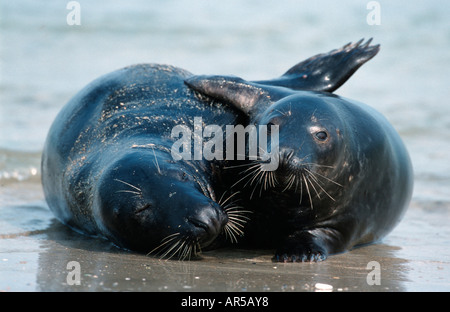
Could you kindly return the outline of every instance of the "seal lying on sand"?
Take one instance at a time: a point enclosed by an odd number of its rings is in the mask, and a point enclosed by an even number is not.
[[[64,223],[76,230],[86,234],[107,238],[120,247],[145,252],[153,251],[163,257],[189,258],[207,246],[230,224],[226,210],[220,206],[213,188],[213,178],[214,164],[203,160],[174,161],[170,150],[174,141],[170,133],[176,124],[193,124],[193,116],[201,116],[204,122],[231,124],[239,121],[238,114],[231,109],[222,109],[219,103],[207,105],[199,101],[185,85],[183,79],[193,75],[188,72],[171,66],[145,64],[128,67],[106,75],[94,81],[77,94],[60,112],[49,131],[42,158],[42,179],[47,202],[54,214]]]
[[[413,183],[413,174],[409,155],[399,135],[382,115],[366,105],[325,92],[297,91],[293,88],[275,87],[265,82],[253,83],[236,77],[218,76],[194,76],[185,81],[194,90],[238,109],[249,117],[251,125],[279,126],[279,145],[270,147],[278,149],[278,165],[275,170],[262,171],[265,161],[248,161],[248,168],[235,184],[253,187],[244,192],[248,197],[243,206],[253,212],[251,221],[246,225],[245,236],[241,241],[249,246],[264,248],[276,248],[275,261],[318,261],[326,259],[327,255],[342,252],[360,244],[370,243],[380,239],[393,229],[402,217],[410,201]],[[319,85],[324,90],[334,90],[336,80],[329,80],[330,86],[326,89],[321,78]],[[246,168],[241,165],[235,167],[240,171]],[[301,72],[302,63],[297,66],[297,72]],[[310,67],[305,72],[314,72]],[[260,154],[268,153],[269,148]]]
[[[193,75],[187,71],[170,66],[142,64],[125,68],[106,75],[94,81],[78,93],[61,111],[51,127],[45,145],[42,158],[42,180],[46,199],[50,208],[59,220],[79,232],[108,239],[121,247],[154,254],[167,258],[175,257],[186,259],[196,255],[200,250],[209,247],[223,231],[231,237],[242,234],[242,228],[245,221],[241,211],[226,201],[218,200],[228,185],[222,184],[221,176],[223,161],[191,160],[175,160],[172,153],[175,138],[171,135],[174,127],[182,125],[192,128],[195,124],[195,117],[201,117],[204,124],[233,125],[247,123],[247,115],[232,107],[200,96],[187,87],[184,81]],[[309,59],[301,66],[297,66],[290,70],[289,74],[275,80],[273,84],[304,88],[307,84],[317,89],[326,88],[331,76],[336,86],[342,83],[364,62],[377,53],[372,49],[358,44]],[[320,72],[324,63],[329,70]],[[315,78],[306,83],[305,76]],[[270,85],[270,80],[259,83]]]

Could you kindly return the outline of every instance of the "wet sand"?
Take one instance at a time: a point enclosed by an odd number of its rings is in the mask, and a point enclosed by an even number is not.
[[[201,260],[191,261],[161,260],[121,250],[107,242],[77,234],[59,223],[48,209],[44,201],[40,185],[35,183],[28,185],[23,184],[0,186],[2,202],[0,213],[0,291],[215,291],[261,292],[320,291],[450,291],[449,210],[443,203],[436,203],[434,207],[423,207],[417,202],[413,202],[403,221],[383,242],[355,249],[349,252],[332,256],[326,261],[319,263],[272,263],[272,250],[244,250],[226,249],[204,252]],[[75,268],[67,265],[71,260],[79,264],[79,285],[73,285]],[[373,280],[377,271],[380,285],[369,285],[368,280]],[[379,271],[374,267],[366,268],[371,261],[379,262]],[[17,203],[20,197],[21,205],[8,206],[8,201]],[[17,214],[24,216],[18,221]],[[25,185],[27,192],[22,191]]]

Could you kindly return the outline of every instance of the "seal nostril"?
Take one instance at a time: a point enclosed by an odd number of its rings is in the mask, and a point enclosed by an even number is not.
[[[195,228],[203,230],[208,236],[214,237],[218,235],[221,231],[228,221],[228,215],[218,206],[215,204],[213,205],[209,205],[200,210],[200,213],[194,216],[188,217],[188,222],[190,222]]]
[[[225,226],[227,224],[229,220],[228,215],[225,211],[221,210],[220,209],[219,216],[219,220],[221,221],[220,224],[221,226]]]

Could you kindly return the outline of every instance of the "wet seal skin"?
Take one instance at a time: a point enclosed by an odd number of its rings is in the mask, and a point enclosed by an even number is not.
[[[174,160],[170,150],[174,141],[170,131],[178,124],[193,126],[194,115],[201,117],[204,123],[225,124],[241,123],[237,111],[217,102],[205,104],[184,83],[184,79],[193,75],[185,70],[166,65],[142,64],[124,68],[103,76],[89,84],[67,103],[56,118],[49,131],[42,157],[42,180],[46,199],[50,208],[59,220],[75,230],[88,235],[103,237],[120,247],[156,255],[163,258],[192,259],[223,233],[234,235],[240,218],[238,209],[226,203],[226,196],[221,201],[215,190],[215,172],[219,171],[217,162],[202,160]]]
[[[263,82],[249,82],[237,77],[221,76],[192,76],[185,81],[193,90],[236,108],[249,117],[249,123],[257,125],[277,125],[279,129],[279,165],[275,171],[262,171],[264,161],[256,160],[230,168],[232,178],[240,174],[235,180],[234,187],[243,189],[245,209],[252,211],[251,220],[245,227],[245,235],[241,242],[245,247],[274,248],[276,252],[273,260],[287,262],[320,261],[326,259],[328,255],[346,251],[356,246],[377,241],[391,231],[401,219],[407,208],[411,197],[413,184],[413,171],[408,153],[398,133],[381,114],[369,106],[329,93],[338,87],[364,62],[378,52],[379,46],[369,46],[370,41],[364,44],[360,42],[312,58],[297,65],[274,83]],[[345,73],[341,67],[342,62],[346,62]],[[352,49],[360,52],[351,54]],[[297,72],[297,79],[292,77]],[[354,58],[345,58],[350,55]]]

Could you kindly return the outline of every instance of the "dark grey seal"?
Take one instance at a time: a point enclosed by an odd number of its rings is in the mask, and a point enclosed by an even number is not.
[[[411,197],[413,184],[413,171],[408,153],[399,135],[386,119],[371,107],[327,92],[305,91],[298,90],[319,90],[334,91],[341,83],[338,77],[343,75],[331,61],[333,56],[346,56],[345,50],[363,47],[374,55],[378,50],[378,46],[369,47],[368,43],[360,47],[360,42],[298,64],[294,70],[298,73],[305,72],[294,86],[279,79],[279,83],[249,82],[237,77],[221,76],[191,76],[186,82],[193,90],[238,109],[249,117],[249,124],[273,126],[279,126],[279,146],[270,146],[263,154],[278,147],[278,165],[274,171],[263,171],[264,160],[248,161],[246,171],[244,165],[229,165],[244,173],[236,180],[235,187],[243,188],[246,199],[243,203],[245,209],[252,210],[251,221],[245,226],[244,246],[276,249],[274,261],[322,261],[330,254],[342,252],[357,246],[379,240],[392,230],[401,219],[407,208]],[[352,59],[351,70],[359,63]],[[291,71],[283,76],[289,78]],[[230,177],[236,177],[235,171]]]
[[[218,236],[233,224],[227,217],[236,210],[227,213],[227,207],[221,207],[214,186],[215,163],[204,160],[174,160],[170,151],[175,140],[170,131],[177,125],[193,126],[194,116],[202,117],[204,123],[233,124],[239,122],[239,114],[232,109],[211,102],[205,106],[183,82],[191,73],[171,66],[143,64],[129,67],[108,74],[90,83],[65,105],[49,130],[42,157],[42,180],[46,199],[50,208],[60,221],[74,229],[85,234],[106,238],[121,247],[143,252],[151,252],[165,258],[175,257],[186,259],[199,253],[201,249],[208,247]]]

